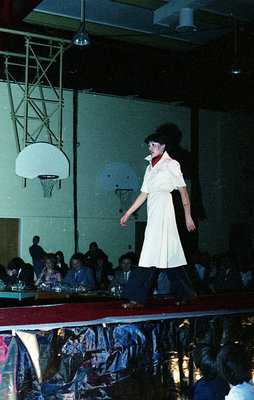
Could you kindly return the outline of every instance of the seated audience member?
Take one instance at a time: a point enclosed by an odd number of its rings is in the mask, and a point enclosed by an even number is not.
[[[108,256],[100,249],[99,250],[98,246],[96,242],[91,242],[89,246],[89,250],[85,253],[83,262],[86,266],[95,268],[98,264],[98,260],[101,259],[103,259],[108,260]]]
[[[248,290],[254,291],[254,274],[251,269],[246,270],[245,268],[242,268],[240,272],[241,277],[241,281],[243,290],[249,291]]]
[[[95,285],[94,277],[92,268],[83,265],[83,259],[84,255],[81,253],[76,253],[71,257],[70,262],[70,267],[71,267],[68,271],[64,279],[64,283],[65,283],[72,287],[80,288],[80,290],[81,290],[86,287],[89,289],[93,289]]]
[[[154,287],[153,292],[154,295],[158,294],[160,295],[167,294],[171,293],[171,285],[168,277],[166,271],[162,269],[161,271],[157,271],[159,272],[155,277],[155,283]]]
[[[204,254],[201,252],[198,257],[197,259],[196,257],[195,267],[201,281],[204,282],[208,271],[207,268],[206,262],[207,258],[207,253],[204,253]]]
[[[218,264],[219,264],[217,276],[213,284],[214,291],[222,293],[229,292],[238,291],[242,289],[241,281],[241,277],[239,269],[239,266],[234,263],[231,264],[229,256],[227,253],[223,253],[218,256]]]
[[[0,263],[0,281],[1,279],[4,283],[6,280],[6,268],[2,265]]]
[[[95,285],[96,289],[107,289],[108,286],[114,275],[114,271],[110,262],[104,258],[99,258],[96,266],[93,268],[95,280]]]
[[[215,289],[214,286],[215,282],[217,282],[218,273],[219,269],[219,265],[218,261],[217,256],[212,256],[209,261],[208,264],[208,271],[207,275],[205,279],[205,284],[208,289],[207,290],[213,293],[215,293]]]
[[[113,293],[117,292],[116,291],[116,287],[120,287],[122,288],[127,282],[133,269],[135,269],[136,265],[135,254],[131,252],[130,252],[121,256],[118,261],[120,266],[115,269],[114,277],[108,286],[107,290]]]
[[[210,344],[204,343],[199,343],[193,350],[193,359],[194,367],[201,373],[201,378],[197,380],[190,392],[190,400],[224,400],[226,395],[229,393],[229,385],[226,380],[222,377],[218,375],[217,368],[217,360],[216,362],[217,353]]]
[[[56,268],[61,274],[63,278],[65,277],[68,271],[68,266],[65,262],[64,259],[64,255],[62,251],[58,251],[55,253],[56,259]]]
[[[253,290],[254,288],[254,273],[253,269],[254,261],[251,255],[252,254],[243,254],[240,256],[236,257],[236,264],[239,266],[241,278],[242,289],[247,291],[249,290]]]
[[[32,265],[28,264],[25,263],[22,258],[16,257],[15,256],[8,264],[7,268],[7,272],[5,280],[5,283],[9,285],[14,285],[20,282],[24,282],[27,286],[32,286],[34,283],[34,271]]]
[[[58,269],[56,267],[56,259],[55,254],[51,253],[45,255],[43,261],[44,268],[43,269],[41,274],[38,278],[35,283],[36,286],[43,284],[50,287],[51,286],[55,283],[57,282],[61,282],[62,280],[62,276]]]
[[[218,370],[221,375],[226,379],[230,386],[230,390],[229,394],[225,398],[225,400],[254,400],[254,389],[253,382],[251,379],[251,354],[246,351],[246,350],[235,344],[225,344],[220,350],[217,357]]]
[[[206,263],[207,258],[207,254],[203,253],[198,250],[192,255],[192,260],[190,266],[189,264],[188,273],[189,275],[195,290],[198,294],[206,294],[207,292],[207,281],[208,269]]]

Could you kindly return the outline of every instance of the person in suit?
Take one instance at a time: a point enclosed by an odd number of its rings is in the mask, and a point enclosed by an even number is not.
[[[1,281],[5,282],[6,278],[6,268],[2,265],[0,263],[0,281]]]
[[[129,253],[124,254],[118,259],[119,266],[120,267],[116,268],[115,273],[113,279],[108,286],[107,290],[111,292],[112,293],[116,293],[117,290],[122,289],[128,281],[130,276],[132,272],[135,268],[136,267],[135,260],[135,256],[133,253],[129,252]]]
[[[98,267],[98,260],[104,259],[102,260],[108,260],[108,256],[99,248],[97,243],[95,242],[91,242],[89,246],[89,250],[84,254],[84,265],[94,268],[96,268],[97,265]]]
[[[83,260],[82,262],[84,255],[81,253],[74,253],[70,260],[70,267],[71,267],[68,271],[66,276],[65,277],[63,282],[72,287],[75,287],[81,290],[84,288],[93,289],[95,285],[95,282],[92,269],[89,267],[83,265]]]
[[[94,267],[96,268],[93,268],[95,280],[95,285],[96,289],[101,290],[106,290],[108,286],[110,281],[112,280],[114,275],[114,271],[112,267],[112,263],[110,263],[107,259],[103,258],[99,258],[97,262],[97,266]]]
[[[8,264],[7,269],[7,273],[5,279],[5,283],[9,285],[13,285],[18,284],[21,280],[21,282],[25,282],[26,286],[32,286],[34,283],[34,273],[32,265],[28,264],[25,263],[22,258],[18,257],[14,257]]]

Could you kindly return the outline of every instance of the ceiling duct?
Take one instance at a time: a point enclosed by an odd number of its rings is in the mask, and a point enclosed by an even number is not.
[[[186,19],[191,17],[191,12],[186,11],[184,10],[190,9],[193,11],[200,9],[205,9],[212,0],[196,0],[198,1],[190,0],[176,0],[166,4],[159,8],[154,11],[154,23],[159,25],[168,26],[173,25],[177,20],[177,25],[181,25],[182,25],[181,20],[181,13],[185,24]],[[179,19],[179,13],[180,15],[180,22]],[[179,24],[178,23],[179,20]]]
[[[193,32],[197,31],[197,28],[194,23],[194,10],[190,8],[183,8],[180,10],[179,17],[179,24],[176,28],[176,31],[179,32],[187,33],[188,32]]]

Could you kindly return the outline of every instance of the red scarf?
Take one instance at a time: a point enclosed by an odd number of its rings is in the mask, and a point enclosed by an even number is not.
[[[152,159],[151,162],[153,168],[158,162],[159,162],[163,155],[163,154],[164,153],[160,154]]]

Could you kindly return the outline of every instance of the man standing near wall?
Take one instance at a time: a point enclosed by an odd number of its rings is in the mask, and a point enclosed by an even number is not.
[[[35,274],[36,274],[37,278],[38,278],[41,273],[43,269],[43,264],[42,260],[44,256],[45,253],[42,247],[38,245],[40,240],[40,237],[38,236],[34,236],[33,239],[33,245],[29,247],[29,251],[32,258],[33,265]]]

